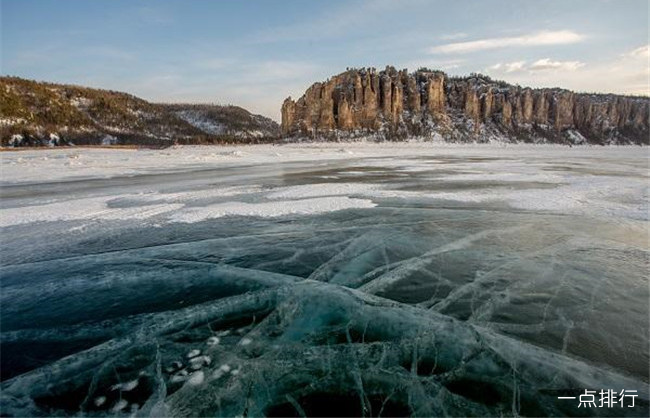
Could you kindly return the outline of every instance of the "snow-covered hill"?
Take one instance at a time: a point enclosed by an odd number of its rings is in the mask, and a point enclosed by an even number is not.
[[[39,82],[12,77],[0,77],[0,136],[3,146],[52,146],[70,144],[96,144],[100,145],[133,144],[152,145],[233,143],[263,142],[274,139],[279,135],[279,126],[273,121],[260,115],[254,115],[242,108],[231,106],[207,105],[172,105],[151,103],[126,93],[75,86]]]
[[[276,137],[279,135],[279,127],[277,123],[270,119],[260,115],[255,115],[240,107],[236,106],[223,106],[204,104],[173,104],[169,105],[163,105],[181,119],[195,127],[209,134],[216,135],[224,135],[230,137],[245,139]]]

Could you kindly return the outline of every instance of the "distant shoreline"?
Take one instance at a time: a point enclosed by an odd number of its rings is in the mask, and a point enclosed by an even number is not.
[[[605,148],[612,147],[617,148],[632,147],[649,148],[647,144],[576,144],[550,143],[526,143],[492,142],[483,143],[473,142],[438,142],[413,140],[409,141],[369,141],[359,140],[346,142],[317,141],[284,142],[261,144],[246,143],[234,144],[194,144],[172,145],[165,147],[161,147],[141,145],[92,145],[58,146],[50,147],[46,146],[34,147],[0,147],[0,152],[13,152],[59,150],[96,149],[121,150],[165,150],[183,148],[203,147],[208,148],[227,148],[269,146],[315,146],[334,147],[338,146],[342,147],[351,145],[358,146],[362,145],[375,146],[389,146],[430,145],[434,147],[523,147],[529,146],[534,147],[591,148]]]
[[[0,147],[0,152],[4,152],[36,150],[47,150],[64,149],[68,150],[77,149],[137,149],[142,148],[151,149],[155,149],[157,148],[144,146],[132,145],[82,145],[78,146],[65,146],[49,147],[45,146],[35,147]]]

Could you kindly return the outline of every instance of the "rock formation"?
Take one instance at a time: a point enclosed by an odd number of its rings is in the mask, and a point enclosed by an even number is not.
[[[607,94],[580,94],[561,89],[534,89],[512,85],[480,75],[465,77],[449,77],[441,72],[422,69],[412,73],[387,66],[382,72],[372,68],[352,69],[309,87],[305,94],[295,101],[287,97],[282,107],[282,131],[285,136],[321,138],[372,135],[386,139],[397,139],[409,136],[431,136],[439,134],[448,141],[485,141],[493,139],[534,142],[589,143],[649,143],[650,98]]]

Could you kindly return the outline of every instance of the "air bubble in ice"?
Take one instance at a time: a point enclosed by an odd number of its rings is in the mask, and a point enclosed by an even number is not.
[[[192,373],[189,378],[188,383],[192,385],[198,385],[202,383],[203,383],[205,376],[203,371],[197,371],[193,373]]]
[[[213,372],[212,377],[212,378],[217,379],[218,379],[229,373],[231,371],[231,367],[227,364],[222,364],[218,369]]]
[[[203,355],[205,356],[200,356],[192,358],[190,361],[190,366],[193,370],[197,370],[204,366],[209,365],[211,362],[211,358],[208,356]]]
[[[208,339],[206,343],[211,346],[214,345],[218,345],[220,341],[219,337],[213,336],[209,338]]]
[[[201,351],[197,349],[193,349],[195,350],[191,350],[187,355],[188,360],[189,359],[199,356],[201,353]]]
[[[134,389],[138,386],[138,379],[134,379],[134,380],[124,383],[121,386],[121,390],[124,391],[130,391]]]
[[[118,412],[123,410],[128,404],[127,400],[121,399],[113,406],[112,411],[113,412]]]
[[[182,363],[178,361],[174,361],[171,365],[166,368],[165,371],[170,374],[175,372],[183,367],[183,365]]]
[[[171,384],[172,383],[178,383],[187,380],[188,373],[187,370],[183,369],[174,374],[170,379]]]
[[[138,379],[137,379],[124,383],[114,384],[116,385],[111,386],[111,390],[113,391],[117,390],[124,391],[130,391],[134,389],[138,386]]]

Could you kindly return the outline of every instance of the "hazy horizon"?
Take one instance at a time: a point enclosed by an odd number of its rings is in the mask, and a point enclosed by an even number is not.
[[[124,91],[154,102],[180,102],[233,104],[278,120],[282,101],[288,96],[299,97],[309,85],[343,71],[348,67],[375,67],[379,70],[389,65],[414,71],[423,65],[455,76],[477,72],[512,83],[535,87],[561,87],[577,91],[639,95],[649,95],[648,3],[644,0],[623,2],[604,1],[549,2],[542,4],[524,1],[514,7],[506,1],[447,3],[439,1],[410,0],[403,2],[378,1],[328,2],[255,2],[219,3],[164,1],[63,2],[2,0],[2,74],[47,81]]]

